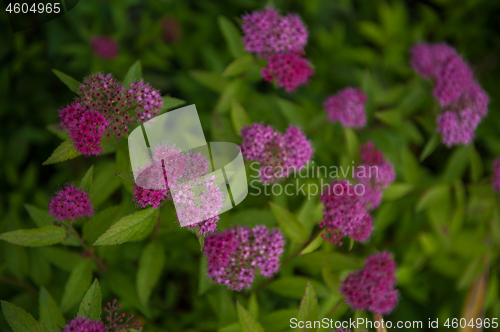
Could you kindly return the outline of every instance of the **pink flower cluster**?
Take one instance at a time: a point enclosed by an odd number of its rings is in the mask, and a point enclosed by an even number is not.
[[[396,175],[392,164],[385,159],[384,155],[380,150],[376,149],[372,142],[368,142],[361,145],[359,152],[361,156],[361,165],[357,167],[355,174],[356,180],[363,185],[365,190],[362,199],[369,210],[373,210],[380,205],[384,190],[395,180]]]
[[[148,205],[154,208],[158,208],[165,199],[169,198],[167,189],[145,189],[141,187],[134,184],[135,187],[134,192],[134,199],[141,208],[146,208]]]
[[[268,55],[264,56],[269,60],[267,66],[263,68],[261,73],[263,78],[268,82],[276,81],[279,87],[283,88],[288,92],[294,91],[298,86],[306,84],[311,76],[313,75],[313,71],[308,61],[301,57],[306,52],[293,51],[288,53],[281,53]]]
[[[217,215],[217,216],[208,219],[193,225],[191,225],[187,226],[191,229],[197,229],[200,235],[201,234],[207,234],[212,232],[216,230],[218,220],[221,218]]]
[[[441,134],[443,143],[449,147],[460,144],[467,145],[474,139],[476,128],[487,114],[489,99],[487,95],[474,78],[473,73],[469,66],[453,48],[443,43],[435,44],[418,43],[410,51],[412,56],[411,64],[415,71],[424,77],[433,79],[435,83],[434,94],[442,106],[442,112],[437,118],[437,132]]]
[[[120,315],[115,311],[121,308],[121,305],[117,305],[117,299],[114,299],[112,303],[107,302],[107,307],[103,308],[103,311],[107,313],[106,319],[105,317],[107,330],[115,329],[115,332],[124,331],[129,332],[133,329],[139,331],[140,329],[138,321],[134,322],[129,322],[134,317],[131,313],[127,318],[124,324],[123,320],[126,316],[125,312]]]
[[[332,122],[340,122],[345,127],[349,127],[360,128],[366,125],[366,117],[365,110],[366,96],[362,90],[355,88],[348,88],[341,90],[336,94],[330,97],[325,101],[324,106],[325,110],[328,112],[328,120]]]
[[[493,169],[492,186],[495,192],[500,192],[500,158],[498,158],[494,160],[493,165]]]
[[[346,296],[346,302],[353,308],[357,310],[368,310],[382,315],[391,312],[398,302],[398,292],[395,288],[396,279],[395,274],[396,265],[390,254],[386,252],[378,254],[374,254],[365,260],[365,267],[359,271],[351,274],[342,282],[340,289],[341,294]]]
[[[240,291],[245,288],[249,289],[253,282],[257,269],[265,277],[270,277],[277,273],[280,265],[279,262],[280,257],[283,252],[284,242],[283,236],[277,228],[270,230],[263,226],[257,226],[252,229],[238,226],[232,229],[228,229],[223,233],[217,233],[209,234],[205,240],[204,253],[207,257],[208,261],[207,275],[213,280],[218,283],[224,285],[233,290]]]
[[[354,191],[347,180],[335,181],[323,191],[320,199],[324,206],[323,211],[323,219],[319,224],[320,228],[325,228],[326,234],[321,235],[325,240],[342,246],[341,238],[345,236],[350,236],[353,240],[362,242],[367,240],[371,234],[373,227],[373,219],[367,209],[363,200]]]
[[[245,159],[260,162],[261,166],[260,171],[260,178],[262,183],[272,183],[287,177],[291,171],[295,171],[307,164],[307,162],[311,160],[313,151],[311,144],[298,127],[290,126],[287,130],[285,134],[276,131],[270,126],[265,125],[261,123],[256,123],[245,127],[241,131],[242,141],[242,152]]]
[[[283,17],[277,11],[267,8],[262,11],[242,16],[243,23],[242,28],[244,32],[243,41],[247,51],[259,54],[280,53],[298,50],[302,50],[307,43],[308,33],[306,28],[300,18],[296,15],[289,14]]]
[[[53,215],[57,219],[62,221],[67,220],[74,220],[84,216],[91,217],[93,213],[93,207],[87,193],[80,189],[76,188],[70,184],[55,193],[55,195],[49,204],[49,213]]]
[[[68,133],[73,141],[76,150],[85,155],[97,155],[103,150],[100,144],[102,137],[102,135],[109,125],[109,122],[98,112],[94,110],[85,111],[85,108],[79,103],[75,103],[59,111],[59,115],[61,119],[61,126],[68,131]]]
[[[261,70],[262,77],[269,82],[276,81],[279,87],[284,88],[288,93],[296,90],[298,86],[306,84],[313,73],[312,68],[308,60],[302,57],[306,53],[302,50],[307,43],[308,35],[307,30],[300,18],[296,15],[281,16],[278,12],[269,8],[267,8],[262,11],[258,11],[242,16],[243,23],[242,28],[244,32],[243,41],[248,52],[256,53],[256,55],[267,59],[269,64]]]
[[[91,320],[87,318],[77,317],[69,322],[64,328],[61,332],[107,332],[108,330],[103,322],[98,320]]]
[[[106,59],[112,59],[116,58],[118,54],[119,44],[114,38],[106,36],[93,36],[90,41],[90,45],[95,55],[101,58]]]
[[[78,90],[81,97],[75,99],[74,103],[59,111],[62,127],[67,130],[71,137],[77,150],[86,156],[99,154],[102,150],[100,143],[103,136],[109,137],[113,135],[118,138],[128,133],[128,127],[134,120],[129,113],[131,109],[135,110],[135,119],[143,122],[157,115],[163,104],[163,100],[157,90],[152,89],[150,85],[143,82],[133,82],[128,90],[109,74],[97,74],[86,78]]]

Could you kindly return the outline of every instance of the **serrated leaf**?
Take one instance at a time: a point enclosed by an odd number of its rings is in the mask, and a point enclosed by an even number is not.
[[[0,239],[7,241],[7,242],[19,245],[31,247],[47,246],[59,243],[65,239],[67,233],[66,230],[60,227],[56,226],[47,226],[42,228],[30,229],[22,229],[0,234]]]
[[[90,262],[86,260],[83,260],[76,265],[71,272],[69,277],[66,283],[60,306],[62,312],[67,312],[79,303],[89,287],[91,283],[92,279],[92,268]]]
[[[193,78],[199,83],[210,89],[215,92],[220,93],[225,89],[229,81],[218,74],[204,71],[191,71],[190,73]]]
[[[163,103],[161,109],[160,107],[159,114],[178,107],[186,103],[185,101],[180,99],[169,96],[163,96],[162,99],[163,99]]]
[[[45,325],[49,331],[61,331],[61,327],[65,326],[66,322],[65,318],[60,310],[58,305],[47,290],[43,286],[40,291],[39,298],[39,308],[40,322]]]
[[[272,202],[269,202],[271,209],[275,216],[278,221],[280,228],[291,240],[300,244],[307,242],[307,232],[305,228],[296,218],[291,212],[284,208]]]
[[[411,184],[405,183],[392,183],[383,193],[383,200],[386,201],[391,201],[396,200],[404,196],[410,192],[413,188]]]
[[[88,290],[85,295],[80,305],[79,310],[77,316],[85,318],[88,318],[92,320],[100,320],[102,300],[102,296],[98,280],[95,279],[92,285]]]
[[[62,72],[55,69],[52,69],[53,73],[73,92],[78,95],[78,89],[81,85],[81,83],[72,77]]]
[[[308,281],[305,291],[304,295],[301,301],[297,317],[298,321],[313,321],[318,320],[319,316],[319,306],[315,291],[310,281]],[[306,328],[302,331],[315,331],[318,329],[308,329]]]
[[[434,134],[429,140],[422,151],[420,157],[420,162],[424,161],[425,159],[433,153],[439,144],[440,142],[440,138],[438,134]]]
[[[86,173],[82,179],[80,184],[80,188],[86,192],[89,193],[91,190],[92,185],[93,169],[93,164]]]
[[[219,27],[228,45],[230,53],[232,54],[234,58],[238,58],[244,54],[244,47],[241,35],[239,31],[236,27],[230,20],[223,16],[219,16],[218,21]]]
[[[359,148],[359,141],[356,134],[352,128],[346,127],[344,129],[344,134],[346,142],[348,154],[352,158],[355,156]]]
[[[155,217],[157,209],[149,208],[129,215],[122,218],[112,226],[102,235],[97,240],[93,245],[114,245],[141,239],[148,235],[153,229],[157,221]]]
[[[112,206],[101,211],[95,215],[89,220],[84,223],[82,231],[83,233],[83,237],[85,240],[93,243],[118,219],[117,215],[120,209],[120,206]]]
[[[152,292],[160,277],[165,261],[164,249],[161,243],[157,241],[151,241],[143,250],[139,261],[139,265],[137,273],[136,285],[139,298],[142,305],[146,307]]]
[[[24,205],[27,211],[31,218],[39,228],[40,228],[53,225],[53,220],[49,217],[48,212],[29,204]]]
[[[238,302],[237,301],[237,305],[238,319],[240,324],[240,328],[242,332],[264,332],[263,328],[247,310]]]
[[[28,313],[23,309],[17,306],[5,301],[1,301],[2,311],[10,327],[12,328],[13,332],[48,332],[43,325],[34,319],[32,315]]]
[[[254,64],[254,59],[251,54],[246,53],[236,59],[227,66],[222,74],[222,76],[227,77],[238,75],[243,73],[251,69],[251,68]]]
[[[137,60],[129,69],[126,74],[123,81],[123,85],[128,88],[132,87],[131,86],[130,84],[134,81],[140,81],[142,78],[142,66],[140,60]]]
[[[81,155],[81,153],[77,151],[70,139],[68,139],[63,142],[55,149],[51,155],[42,165],[47,165],[64,161],[75,158]]]
[[[231,119],[233,126],[234,129],[237,135],[240,136],[242,128],[247,125],[250,125],[251,123],[250,119],[247,113],[240,103],[235,99],[232,101],[231,114]]]

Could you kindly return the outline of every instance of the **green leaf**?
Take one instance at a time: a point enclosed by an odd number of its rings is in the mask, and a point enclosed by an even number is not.
[[[291,124],[298,125],[303,125],[305,121],[299,105],[286,99],[280,98],[276,98],[276,101],[280,110],[283,115]]]
[[[292,241],[302,244],[307,241],[307,232],[304,226],[296,219],[295,215],[286,209],[272,202],[269,202],[271,209],[275,216],[281,229]]]
[[[62,72],[55,69],[52,69],[53,73],[73,92],[78,95],[78,90],[82,83],[81,83],[72,77]]]
[[[140,81],[142,78],[142,66],[140,60],[137,60],[129,69],[126,74],[123,81],[123,85],[128,88],[132,87],[131,86],[130,84],[135,81]]]
[[[49,284],[52,274],[51,267],[48,261],[45,257],[42,252],[43,248],[33,248],[28,251],[30,268],[29,271],[30,278],[39,286],[43,286]]]
[[[476,181],[480,180],[481,176],[482,176],[484,171],[484,167],[480,155],[473,145],[472,147],[471,145],[470,154],[470,173],[472,181],[476,182]]]
[[[59,243],[64,240],[67,234],[66,230],[60,227],[56,226],[47,226],[42,228],[30,229],[22,229],[0,234],[0,239],[4,240],[10,243],[30,247],[47,246]]]
[[[399,199],[406,195],[413,189],[412,185],[411,185],[407,183],[392,183],[383,193],[383,200],[386,201],[391,201]]]
[[[337,295],[340,293],[340,281],[337,275],[331,271],[327,264],[324,264],[322,268],[322,274],[323,280],[328,287],[332,292],[333,293]]]
[[[302,290],[306,288],[308,282],[311,282],[319,297],[324,297],[329,293],[327,288],[320,282],[314,280],[310,280],[304,277],[283,277],[273,282],[266,288],[269,290],[277,294],[287,297],[291,298],[302,299],[304,294]]]
[[[259,307],[258,300],[256,294],[255,292],[251,293],[248,304],[248,310],[251,315],[256,319],[258,319],[259,313]]]
[[[102,163],[96,167],[95,172],[93,179],[92,188],[90,198],[94,207],[96,207],[103,203],[119,188],[121,183],[120,178],[116,174],[116,162],[110,162],[108,163]]]
[[[415,157],[407,147],[403,147],[401,150],[401,160],[403,168],[403,174],[405,181],[413,185],[419,184],[420,178],[420,174],[419,163]]]
[[[420,162],[424,161],[425,159],[433,153],[439,144],[440,142],[440,137],[438,134],[434,134],[429,140],[422,151],[420,157]]]
[[[163,101],[162,107],[160,108],[159,113],[160,114],[167,111],[178,107],[186,103],[185,101],[177,98],[172,97],[167,95],[162,97]]]
[[[61,327],[65,326],[66,322],[65,318],[60,310],[58,305],[47,290],[43,286],[40,290],[39,299],[39,308],[40,322],[50,331],[61,331]]]
[[[215,92],[220,93],[225,89],[229,81],[218,74],[204,71],[191,71],[190,73],[193,78],[199,83],[210,89]]]
[[[305,291],[304,295],[302,298],[299,309],[297,319],[300,321],[313,321],[318,320],[319,316],[319,306],[315,291],[310,281],[308,281]],[[318,329],[313,329],[311,330],[306,328],[304,331],[315,331]]]
[[[314,240],[309,243],[300,253],[301,255],[304,254],[310,253],[318,249],[325,241],[322,237],[322,234],[326,234],[324,230],[314,238]]]
[[[53,225],[53,220],[49,217],[48,212],[38,208],[32,205],[26,204],[24,205],[27,211],[31,218],[39,228],[40,228]]]
[[[227,77],[238,75],[248,71],[254,64],[254,59],[251,54],[246,53],[236,59],[228,65],[222,74],[222,76]]]
[[[457,179],[461,178],[470,162],[470,145],[468,146],[461,146],[456,148],[452,155],[448,159],[447,165],[443,175],[443,179],[449,183],[453,183]]]
[[[1,301],[1,305],[3,313],[10,327],[12,328],[13,332],[47,332],[44,326],[33,318],[31,314],[27,313],[24,309],[5,301]]]
[[[437,185],[431,188],[424,193],[421,197],[416,206],[416,212],[421,211],[437,203],[450,192],[450,186],[443,184]]]
[[[139,298],[142,305],[146,307],[154,287],[157,283],[160,277],[165,261],[164,249],[161,243],[157,241],[151,241],[143,250],[139,261],[139,265],[137,273],[136,285]]]
[[[91,190],[92,184],[93,168],[93,164],[86,173],[82,179],[80,184],[80,188],[86,192],[89,193]]]
[[[381,121],[389,125],[396,127],[400,127],[402,122],[402,116],[400,111],[398,110],[388,110],[384,111],[380,111],[375,113],[374,116]]]
[[[231,112],[231,118],[233,126],[234,129],[237,135],[240,136],[242,128],[247,125],[250,125],[251,123],[250,119],[246,111],[236,99],[233,99],[232,103]]]
[[[130,157],[127,145],[123,145],[117,150],[115,155],[116,159],[116,169],[117,173],[116,175],[120,178],[121,182],[127,191],[132,195],[134,195],[134,185],[135,183],[132,172],[131,167]]]
[[[81,155],[81,153],[77,151],[72,142],[69,138],[63,142],[55,149],[51,155],[42,165],[47,165],[56,163],[64,161],[75,158]]]
[[[71,272],[69,277],[66,283],[60,306],[62,312],[67,312],[79,303],[89,287],[91,283],[92,279],[92,271],[91,262],[84,260],[75,266]]]
[[[84,318],[88,318],[92,320],[100,320],[102,300],[102,296],[98,280],[96,278],[92,285],[88,290],[85,295],[80,305],[79,310],[77,316]]]
[[[114,245],[124,243],[130,241],[140,240],[149,234],[153,229],[157,221],[155,217],[157,210],[152,208],[148,208],[124,217],[122,218],[112,226],[102,235],[97,240],[93,245]]]
[[[199,274],[198,291],[198,296],[201,296],[205,294],[214,284],[209,278],[207,274],[208,261],[206,256],[204,255],[203,254],[200,260]]]
[[[240,324],[240,328],[242,332],[264,332],[263,328],[247,310],[238,302],[237,301],[237,305],[238,319]]]
[[[344,133],[348,152],[350,157],[352,158],[356,155],[359,148],[359,141],[356,134],[352,128],[346,127],[344,129]]]
[[[218,21],[219,27],[228,45],[230,51],[234,58],[238,58],[244,54],[244,47],[241,35],[239,31],[236,27],[230,20],[223,16],[219,16]]]

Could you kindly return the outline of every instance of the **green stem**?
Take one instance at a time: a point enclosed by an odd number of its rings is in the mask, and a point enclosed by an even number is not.
[[[76,232],[73,228],[72,226],[73,220],[71,220],[68,229],[69,232],[78,239],[82,246],[85,250],[88,255],[97,263],[98,267],[99,270],[104,271],[106,270],[106,266],[104,262],[99,258],[96,256],[94,250],[92,250],[86,245],[84,241]]]

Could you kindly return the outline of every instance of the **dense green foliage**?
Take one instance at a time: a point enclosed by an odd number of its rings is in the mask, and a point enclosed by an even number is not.
[[[23,229],[35,229],[3,236],[0,245],[0,299],[5,300],[2,310],[5,315],[16,310],[10,303],[23,308],[26,322],[34,319],[53,327],[79,314],[96,315],[98,298],[105,303],[117,297],[126,312],[133,313],[144,323],[144,331],[288,331],[290,317],[346,319],[353,317],[372,317],[370,312],[356,312],[343,303],[338,292],[339,280],[362,266],[363,259],[373,252],[385,250],[395,253],[400,303],[385,320],[429,320],[468,317],[500,318],[499,276],[500,222],[499,196],[492,191],[490,183],[492,160],[500,155],[500,109],[496,93],[500,85],[500,3],[491,0],[367,1],[337,0],[273,1],[281,11],[298,13],[308,27],[310,36],[306,52],[316,72],[309,84],[290,95],[261,80],[261,61],[244,52],[239,27],[243,13],[264,8],[265,1],[184,1],[82,0],[72,11],[58,19],[25,31],[11,34],[6,17],[1,17],[0,78],[0,233]],[[248,196],[242,204],[221,215],[218,227],[221,231],[233,225],[258,225],[279,226],[288,238],[280,274],[269,281],[258,279],[250,292],[233,292],[210,282],[205,273],[206,265],[197,236],[177,225],[173,204],[165,204],[159,211],[137,208],[132,200],[130,179],[115,174],[130,171],[126,138],[109,145],[102,157],[75,156],[70,146],[47,159],[68,137],[52,127],[58,121],[57,110],[71,101],[75,94],[57,77],[64,73],[79,81],[94,72],[110,72],[121,81],[137,59],[142,65],[142,78],[164,94],[196,105],[207,140],[240,143],[239,130],[244,123],[264,121],[283,131],[290,123],[299,125],[314,144],[316,165],[351,165],[360,142],[372,140],[395,166],[397,181],[385,192],[382,205],[374,211],[375,229],[369,242],[339,247],[320,241],[307,242],[318,230],[323,211],[317,196]],[[409,66],[408,48],[418,41],[445,41],[457,49],[471,64],[481,85],[490,96],[489,114],[479,127],[475,141],[467,147],[446,148],[435,135],[435,119],[439,106],[432,96],[431,84],[417,76]],[[107,268],[101,271],[92,259],[80,256],[83,250],[77,239],[62,233],[47,217],[48,202],[54,192],[68,181],[89,188],[96,215],[79,221],[77,228]],[[368,94],[368,127],[353,131],[327,122],[322,105],[327,96],[346,86],[359,86]],[[113,35],[120,43],[120,55],[114,60],[102,60],[93,55],[88,42],[93,35]],[[162,40],[162,18],[174,17],[181,23],[181,39],[173,44]],[[90,308],[80,305],[84,296],[96,300]],[[0,314],[0,330],[9,330],[5,316]],[[298,180],[317,184],[319,178]],[[177,100],[170,99],[170,108],[177,108]],[[111,225],[113,233],[100,237]]]

